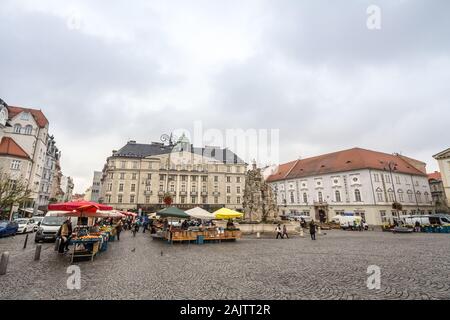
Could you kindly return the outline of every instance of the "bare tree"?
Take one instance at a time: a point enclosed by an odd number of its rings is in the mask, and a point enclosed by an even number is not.
[[[0,214],[2,219],[9,219],[10,209],[15,205],[19,205],[29,199],[31,192],[27,186],[27,182],[21,177],[17,179],[12,178],[10,174],[3,172],[0,168],[0,206],[1,212]]]

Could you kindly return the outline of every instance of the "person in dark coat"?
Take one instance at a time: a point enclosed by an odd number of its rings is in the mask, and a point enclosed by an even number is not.
[[[67,221],[68,232],[67,241],[65,243],[65,251],[69,251],[69,248],[70,240],[72,237],[73,230],[72,223],[71,219],[69,218]]]
[[[311,238],[312,240],[316,240],[315,236],[316,232],[316,225],[313,219],[310,223],[309,227],[310,231]]]

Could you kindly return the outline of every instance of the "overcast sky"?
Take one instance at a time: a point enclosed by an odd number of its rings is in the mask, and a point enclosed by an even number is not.
[[[280,161],[284,162],[357,146],[389,153],[397,152],[427,162],[429,172],[438,168],[432,155],[449,147],[450,91],[450,1],[409,1],[405,0],[367,1],[286,1],[211,1],[152,1],[144,0],[122,1],[70,1],[2,0],[0,8],[0,96],[7,104],[42,109],[50,121],[50,130],[62,152],[62,173],[74,177],[76,192],[83,192],[91,183],[94,170],[101,170],[107,156],[131,139],[144,143],[159,140],[160,135],[181,128],[192,129],[195,121],[201,121],[205,128],[280,129]],[[371,3],[381,8],[381,30],[368,30],[366,10]]]

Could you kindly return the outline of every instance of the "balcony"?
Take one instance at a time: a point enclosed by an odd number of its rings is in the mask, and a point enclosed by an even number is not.
[[[198,194],[198,192],[196,191],[191,191],[190,194],[192,196],[197,196]]]
[[[201,196],[207,196],[208,194],[208,192],[204,191],[202,191],[201,194]]]
[[[187,194],[187,192],[185,191],[181,191],[179,192],[180,196],[186,196]]]
[[[149,196],[153,194],[153,192],[151,191],[144,191],[144,195],[148,195]]]
[[[328,203],[325,201],[314,201],[313,204],[315,206],[320,206],[318,207],[323,206],[328,206]]]
[[[213,194],[213,196],[220,196],[220,192],[215,191],[211,194]]]
[[[158,191],[158,196],[164,196],[165,192],[163,191]]]

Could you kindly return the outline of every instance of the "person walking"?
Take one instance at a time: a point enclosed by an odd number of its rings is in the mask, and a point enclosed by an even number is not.
[[[139,222],[137,219],[134,224],[132,232],[133,232],[133,236],[136,236],[136,234],[139,230]]]
[[[283,233],[282,231],[283,235],[283,239],[285,235],[289,240],[289,238],[286,225],[283,225]]]
[[[282,225],[278,224],[275,230],[277,233],[276,239],[278,239],[280,237],[282,240],[283,238],[283,236],[281,226]]]
[[[116,225],[116,228],[117,240],[120,241],[120,234],[122,230],[123,224],[121,218]]]
[[[314,221],[313,219],[310,223],[309,227],[310,231],[311,238],[312,240],[316,240],[315,236],[316,232],[316,226]]]
[[[148,219],[146,216],[143,221],[143,232],[144,234],[147,229],[148,227]]]

